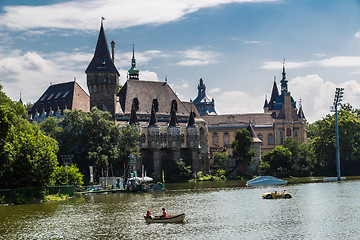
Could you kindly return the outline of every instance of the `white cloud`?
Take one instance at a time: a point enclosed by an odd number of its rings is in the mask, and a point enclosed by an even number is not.
[[[183,51],[178,51],[178,52],[185,60],[180,61],[176,63],[176,65],[187,66],[191,66],[206,65],[214,63],[217,63],[216,57],[220,54],[217,53],[212,51],[208,51],[202,50],[198,48],[193,48],[195,49],[190,49]]]
[[[360,57],[358,56],[337,56],[333,57],[319,60],[301,61],[297,62],[286,61],[286,68],[291,69],[297,68],[312,67],[360,67]],[[268,61],[263,63],[263,65],[259,68],[264,69],[271,70],[275,70],[282,66],[282,62],[278,61]]]
[[[207,92],[211,94],[213,94],[221,92],[221,89],[219,88],[212,88],[214,89],[209,89]]]
[[[188,89],[190,86],[188,81],[183,80],[182,79],[180,84],[171,83],[168,85],[170,85],[172,89],[177,90],[184,89]]]
[[[140,0],[136,1],[118,0],[109,0],[105,1],[91,0],[79,0],[75,1],[70,1],[48,5],[30,6],[20,5],[22,6],[7,6],[2,9],[4,13],[0,16],[0,20],[3,24],[3,27],[20,30],[39,28],[55,28],[68,29],[91,30],[96,30],[101,16],[104,16],[109,22],[108,26],[111,28],[125,28],[138,25],[151,24],[157,25],[182,19],[185,15],[195,12],[203,8],[214,7],[218,5],[232,3],[245,3],[251,2],[255,3],[262,2],[275,2],[279,0],[203,0],[199,1],[187,0],[177,1],[179,0]]]
[[[360,38],[360,31],[356,33],[355,34],[354,36],[357,38]]]
[[[330,113],[330,106],[332,106],[336,87],[343,87],[345,90],[343,101],[342,103],[348,103],[355,108],[360,108],[360,104],[358,100],[360,97],[360,85],[357,81],[353,80],[348,81],[341,83],[339,86],[332,82],[326,81],[317,75],[309,75],[305,77],[297,77],[288,82],[291,89],[291,93],[294,98],[298,103],[300,98],[302,99],[302,103],[304,111],[306,117],[309,122],[313,122],[321,119]]]
[[[264,103],[264,96],[259,96],[257,97],[245,92],[239,91],[222,91],[218,94],[214,94],[215,104],[215,108],[218,114],[222,114],[235,113],[239,114],[252,113],[256,112],[261,113],[262,111],[262,107]],[[251,101],[248,100],[251,99]]]
[[[74,69],[71,65],[78,65],[84,62],[76,59],[76,57],[70,61],[59,64],[62,60],[61,57],[64,53],[53,54],[52,56],[48,55],[43,55],[36,52],[28,52],[24,53],[19,51],[14,51],[10,53],[0,52],[0,79],[5,91],[9,97],[15,100],[19,100],[19,93],[22,92],[22,99],[26,102],[32,102],[36,101],[51,83],[59,83],[68,81],[72,81],[75,77],[78,83],[87,91],[86,82],[86,77],[83,69],[79,70]],[[56,56],[60,56],[59,60]]]

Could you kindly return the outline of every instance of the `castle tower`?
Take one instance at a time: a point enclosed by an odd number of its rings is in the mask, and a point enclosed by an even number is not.
[[[198,85],[198,95],[193,102],[197,108],[201,116],[206,115],[204,114],[216,115],[214,99],[212,99],[210,100],[206,95],[206,87],[201,78],[200,77],[200,82]]]
[[[109,111],[114,118],[116,113],[117,95],[119,87],[119,77],[120,75],[113,62],[114,57],[111,57],[110,54],[105,34],[103,26],[103,22],[101,22],[101,26],[94,55],[85,72],[87,75],[87,85],[89,90],[90,96],[90,108],[95,107],[95,106],[99,109]]]
[[[134,44],[133,46],[133,54],[131,62],[131,67],[128,71],[128,79],[135,80],[139,80],[139,69],[137,69],[136,64],[136,60],[134,56]]]

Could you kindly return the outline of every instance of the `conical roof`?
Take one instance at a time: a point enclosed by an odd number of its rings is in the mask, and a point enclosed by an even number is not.
[[[119,73],[116,68],[111,58],[106,38],[103,26],[103,23],[101,23],[101,26],[94,55],[85,72],[85,73],[100,72],[114,72],[118,74],[119,76]]]
[[[274,79],[273,87],[271,96],[270,100],[268,104],[269,104],[269,108],[272,110],[274,108],[274,104],[276,100],[279,96],[278,88],[277,87],[276,80]]]
[[[253,139],[254,144],[255,143],[262,142],[257,136],[251,124],[249,123],[248,128],[247,126],[247,130],[251,133],[250,134]]]
[[[187,126],[190,127],[195,126],[195,114],[192,110],[192,108],[189,116],[189,118]]]
[[[157,124],[156,113],[154,105],[153,104],[151,111],[151,115],[149,123],[149,126],[156,126]]]

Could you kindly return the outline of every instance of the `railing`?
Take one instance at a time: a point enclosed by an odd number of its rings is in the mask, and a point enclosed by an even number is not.
[[[11,189],[0,189],[0,204],[8,204],[13,203],[17,204],[33,202],[41,200],[47,195],[54,195],[60,193],[64,195],[69,195],[69,197],[73,197],[74,195],[74,187],[73,185],[67,185],[69,186],[64,186],[42,187],[21,188]]]

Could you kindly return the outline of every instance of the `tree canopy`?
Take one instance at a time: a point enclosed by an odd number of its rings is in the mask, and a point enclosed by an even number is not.
[[[89,179],[89,166],[94,166],[94,170],[95,178],[102,176],[114,176],[112,175],[121,176],[124,170],[124,163],[128,162],[128,157],[131,153],[134,157],[139,156],[139,148],[138,144],[139,132],[136,127],[128,125],[123,127],[111,120],[111,114],[100,110],[94,107],[89,114],[78,110],[66,111],[64,119],[59,123],[63,130],[57,135],[60,146],[60,150],[61,154],[73,154],[74,158],[73,162],[77,164],[82,173]]]
[[[52,174],[58,163],[56,155],[58,149],[58,145],[56,141],[50,137],[44,135],[37,125],[29,123],[26,119],[27,116],[25,107],[19,102],[14,102],[5,95],[2,90],[2,86],[0,84],[0,173],[0,186],[9,188],[18,187],[46,186],[51,184]]]
[[[252,159],[256,154],[254,151],[250,150],[251,145],[253,140],[250,133],[247,129],[241,129],[236,132],[235,140],[232,143],[233,153],[233,157],[234,157],[239,161],[247,165]]]
[[[341,172],[342,175],[360,175],[360,120],[358,114],[359,110],[354,109],[348,104],[342,106],[341,110],[338,111],[338,117],[339,139],[340,150]],[[316,169],[316,174],[321,175],[332,176],[336,175],[336,152],[335,129],[335,115],[327,115],[326,117],[311,124],[317,131],[310,131],[313,136],[313,148],[317,158]]]

